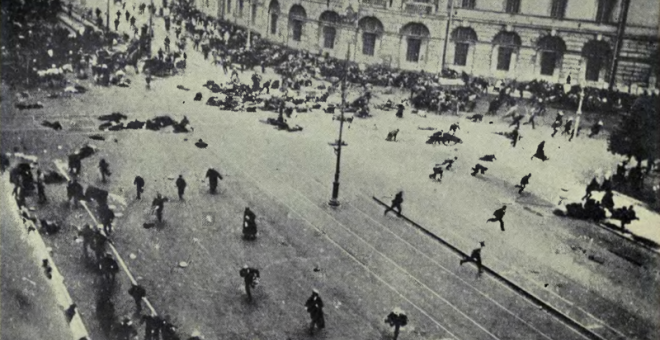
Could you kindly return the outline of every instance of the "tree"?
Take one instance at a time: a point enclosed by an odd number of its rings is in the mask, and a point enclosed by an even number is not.
[[[613,153],[635,158],[640,163],[644,160],[648,160],[649,164],[658,157],[660,135],[658,132],[658,116],[657,108],[660,102],[656,96],[642,96],[635,101],[627,115],[623,117],[621,122],[610,135],[609,140],[608,150]]]

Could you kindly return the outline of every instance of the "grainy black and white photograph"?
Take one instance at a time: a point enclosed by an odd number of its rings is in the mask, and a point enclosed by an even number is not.
[[[1,2],[0,183],[0,339],[17,340],[660,340],[660,99],[660,3],[656,0],[7,0]]]

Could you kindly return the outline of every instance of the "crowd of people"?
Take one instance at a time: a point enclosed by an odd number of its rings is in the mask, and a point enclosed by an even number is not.
[[[147,77],[172,75],[185,68],[187,42],[192,41],[193,49],[232,76],[232,83],[225,85],[209,81],[204,85],[214,93],[222,93],[226,98],[208,97],[206,104],[228,110],[249,110],[249,104],[264,103],[264,108],[278,112],[278,118],[268,122],[286,131],[300,131],[286,123],[284,115],[290,116],[293,111],[284,104],[323,103],[339,86],[342,79],[354,84],[363,92],[358,99],[348,104],[347,112],[353,111],[368,118],[372,86],[391,88],[410,89],[410,99],[399,104],[388,101],[384,109],[396,109],[396,116],[402,118],[406,103],[414,108],[437,113],[472,112],[490,84],[484,79],[448,71],[439,75],[389,69],[381,66],[360,67],[345,61],[274,45],[252,34],[252,49],[245,49],[248,33],[240,28],[204,15],[186,1],[168,6],[165,1],[162,7],[142,4],[116,12],[114,27],[117,32],[123,21],[134,30],[133,38],[117,35],[110,41],[90,29],[81,37],[71,37],[68,32],[29,26],[39,15],[27,9],[12,9],[19,12],[28,10],[28,17],[9,38],[11,51],[3,49],[3,56],[12,54],[16,64],[22,53],[33,53],[35,45],[52,46],[45,55],[39,56],[33,66],[36,70],[70,63],[78,74],[89,65],[98,83],[122,83],[121,78],[113,82],[112,77],[132,64],[138,72],[138,58],[146,56],[142,69]],[[108,249],[115,215],[108,205],[108,192],[91,186],[85,189],[78,179],[82,173],[82,161],[94,152],[84,148],[69,156],[69,174],[72,178],[67,185],[67,198],[74,208],[83,200],[95,202],[102,230],[85,224],[79,232],[86,258],[90,251],[107,290],[111,290],[120,267]],[[486,115],[495,115],[502,108],[508,109],[503,117],[511,117],[513,131],[504,133],[514,148],[520,137],[519,126],[529,124],[535,129],[534,117],[545,114],[548,105],[576,106],[581,87],[554,86],[543,82],[534,81],[527,83],[494,83],[499,95],[491,101]],[[588,187],[584,205],[568,205],[569,215],[600,220],[604,219],[603,209],[609,210],[612,217],[621,220],[622,228],[637,218],[632,206],[615,209],[611,193],[615,185],[627,182],[636,187],[643,181],[641,171],[633,167],[627,175],[624,163],[609,184],[598,184],[595,178]],[[170,319],[156,314],[142,315],[142,302],[147,295],[146,288],[134,283],[128,293],[134,300],[141,323],[145,324],[145,339],[178,340],[177,327]],[[25,199],[36,190],[39,203],[46,203],[45,180],[40,170],[24,164],[12,170],[12,181],[15,185],[14,192],[19,207],[25,207]],[[585,108],[603,111],[625,110],[635,97],[617,91],[585,89]],[[137,29],[135,15],[144,15],[145,9],[163,20],[168,34],[156,56],[149,56],[145,42],[152,43],[147,26]],[[311,319],[310,332],[325,327],[323,304],[318,291],[314,290],[305,305]],[[260,67],[263,74],[266,67],[272,67],[282,77],[282,81],[261,83],[262,79],[255,73],[250,84],[240,84],[237,73]],[[288,94],[287,89],[297,91],[312,85],[312,79],[329,80],[332,84],[319,96],[301,99]],[[120,339],[128,339],[138,334],[130,318],[112,319],[107,331],[116,332]],[[260,280],[260,270],[246,265],[239,270],[249,301]],[[243,238],[251,242],[257,238],[257,216],[247,207],[243,215]],[[170,200],[157,192],[152,204],[152,212],[157,221],[144,223],[150,227],[164,220],[165,203]],[[429,139],[431,143],[461,143],[461,138],[454,136],[460,128],[458,122],[450,127],[450,133],[436,132]],[[397,309],[387,316],[386,322],[395,328],[395,338],[408,321],[403,311]],[[572,120],[564,121],[560,113],[555,120],[552,137],[563,127],[562,135],[573,138]],[[430,178],[441,182],[444,171],[450,169],[458,157],[453,157],[434,167]],[[397,193],[384,214],[395,211],[399,217],[402,211],[403,191]],[[485,245],[482,241],[479,247],[459,263],[475,262],[481,274],[481,250]],[[220,172],[210,167],[206,172],[212,194],[216,193]],[[507,206],[501,206],[486,222],[498,222],[503,232]],[[102,158],[97,165],[103,183],[112,176],[111,165]],[[88,10],[83,17],[103,26],[102,11]],[[128,44],[128,51],[116,57],[107,50],[121,41]],[[134,178],[137,199],[141,199],[145,189],[145,179],[139,175]],[[179,199],[184,199],[187,182],[180,175],[175,183]],[[258,98],[263,92],[281,88],[284,94],[264,100]],[[462,86],[442,86],[442,77],[462,79]],[[542,141],[532,158],[548,161]],[[532,177],[530,172],[515,187],[521,195]],[[488,168],[478,163],[472,169],[472,176],[484,175]],[[519,105],[526,100],[533,112],[519,115]],[[590,197],[591,191],[606,192],[600,203]],[[99,299],[99,308],[112,309],[112,301]],[[106,128],[117,127],[123,118],[114,116]],[[395,142],[398,130],[388,133],[387,141]],[[599,134],[601,123],[591,128],[591,137]],[[479,160],[492,162],[496,156],[487,154]],[[154,120],[138,124],[151,124],[157,128],[163,125]],[[186,127],[187,119],[181,123],[172,121],[170,125]],[[484,115],[475,113],[470,119],[481,121]],[[202,94],[197,93],[194,100],[202,101]],[[32,170],[38,170],[36,180],[32,175]],[[524,92],[532,93],[530,98],[524,98]],[[199,333],[189,339],[200,339]],[[521,95],[516,99],[515,90]]]

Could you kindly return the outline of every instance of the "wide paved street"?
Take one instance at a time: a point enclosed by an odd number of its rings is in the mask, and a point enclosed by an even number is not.
[[[81,182],[108,190],[117,215],[112,241],[159,314],[169,316],[186,336],[197,330],[208,339],[306,339],[309,319],[303,304],[315,287],[325,301],[327,328],[314,337],[325,339],[391,339],[392,330],[383,320],[395,306],[407,311],[409,322],[402,330],[401,339],[586,339],[585,335],[488,274],[478,276],[474,264],[459,265],[461,257],[394,214],[383,216],[383,208],[372,197],[389,203],[396,192],[404,190],[403,214],[468,254],[484,240],[483,263],[604,339],[657,339],[660,335],[658,255],[592,224],[553,215],[561,196],[577,200],[596,169],[609,169],[619,159],[607,152],[605,138],[551,139],[549,126],[523,127],[523,138],[515,149],[496,132],[508,131],[507,123],[496,117],[477,124],[458,116],[413,115],[409,109],[401,120],[391,112],[372,110],[373,117],[344,125],[344,140],[349,144],[342,149],[339,208],[328,207],[336,159],[329,143],[337,139],[339,123],[321,111],[294,114],[288,124],[303,126],[303,132],[287,133],[260,122],[276,114],[258,110],[254,113],[224,111],[203,104],[212,93],[201,86],[209,79],[221,84],[229,78],[190,48],[185,74],[155,80],[147,90],[143,76],[128,72],[133,82],[129,88],[90,86],[90,92],[69,98],[43,99],[44,109],[19,111],[14,108],[14,96],[3,87],[0,139],[3,154],[17,146],[21,152],[38,156],[41,167],[58,170],[57,163],[66,166],[66,155],[88,143],[99,149],[96,155],[83,161]],[[111,311],[98,307],[100,276],[84,256],[74,227],[92,221],[85,210],[66,205],[66,184],[47,185],[48,204],[38,207],[33,196],[27,200],[40,217],[59,220],[65,228],[45,239],[94,340],[111,339],[108,319],[129,316],[139,323],[128,291],[130,283],[124,274],[119,274]],[[121,111],[131,122],[166,114],[179,121],[186,115],[195,131],[175,135],[170,128],[156,132],[148,130],[98,131],[98,116]],[[462,144],[450,146],[424,144],[430,132],[417,129],[431,126],[443,131],[460,120]],[[26,276],[7,266],[6,254],[20,253],[3,221],[3,330],[6,312],[7,277]],[[261,270],[261,282],[248,303],[238,271],[245,263]],[[256,212],[259,235],[254,243],[240,239],[244,207]],[[163,222],[148,230],[143,223],[152,222],[151,201],[158,191],[168,197]],[[440,183],[427,178],[434,164],[455,156],[459,158]],[[224,176],[217,195],[210,195],[204,175],[213,166]],[[487,219],[504,204],[508,204],[505,233]],[[109,161],[112,174],[107,184],[101,183],[97,166],[101,157]],[[144,198],[136,201],[133,180],[137,174],[146,179]],[[529,159],[542,139],[546,141],[547,162]],[[534,174],[524,195],[518,195],[514,185],[529,172]],[[182,174],[188,184],[183,200],[178,200],[174,180]],[[484,176],[473,177],[468,174],[477,161],[490,168]],[[38,124],[45,119],[62,123],[63,131],[53,131]],[[43,338],[52,322],[47,319],[32,338]],[[396,143],[384,141],[388,131],[401,129]],[[156,42],[163,39],[162,19],[156,21]],[[488,153],[498,156],[493,164],[477,160]],[[388,97],[376,88],[373,102],[384,102]],[[240,79],[247,84],[253,72],[245,70]],[[193,145],[200,138],[209,145],[205,150]],[[203,93],[203,101],[192,101],[197,91]],[[277,78],[270,68],[264,78]],[[87,138],[98,133],[105,141]]]

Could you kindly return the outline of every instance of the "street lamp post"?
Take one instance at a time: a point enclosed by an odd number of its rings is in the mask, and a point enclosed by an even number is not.
[[[446,56],[448,45],[450,30],[452,23],[454,8],[454,2],[453,0],[449,0],[449,13],[446,30],[445,35],[445,39],[443,49],[442,61],[441,66],[441,71],[444,70],[446,61]]]
[[[336,166],[333,184],[332,196],[328,204],[331,206],[336,207],[340,205],[338,198],[340,182],[339,183],[340,173],[341,152],[343,140],[342,139],[344,118],[344,114],[346,103],[346,91],[350,57],[351,49],[351,45],[349,41],[346,56],[346,61],[344,71],[344,77],[342,83],[341,103],[340,114],[340,121],[339,138],[337,142],[336,155],[337,153]],[[353,19],[354,12],[350,5],[347,10],[347,18]],[[357,40],[357,31],[355,32],[354,44]],[[357,47],[355,47],[356,51]]]
[[[339,138],[337,142],[337,147],[336,152],[337,156],[336,161],[336,166],[333,184],[332,197],[328,204],[335,207],[340,205],[338,198],[340,182],[339,183],[340,173],[340,167],[342,144],[343,143],[342,138],[344,118],[344,114],[346,101],[346,92],[347,82],[348,68],[350,53],[350,45],[349,43],[346,58],[346,62],[344,72],[344,78],[342,82],[341,104],[340,113],[340,121]]]
[[[250,43],[251,37],[251,25],[253,12],[252,7],[253,6],[251,0],[248,0],[248,7],[249,7],[248,11],[249,11],[247,27],[247,33],[246,50],[250,50],[251,46],[251,41]]]
[[[153,28],[153,13],[155,9],[154,5],[153,4],[153,0],[151,0],[150,16],[149,21],[149,26],[150,36],[153,40],[154,35]]]
[[[576,113],[576,120],[574,128],[570,138],[569,141],[573,139],[572,138],[576,136],[579,127],[582,110],[583,101],[585,93],[584,90],[584,84],[581,84],[581,88],[580,97],[577,110]]]

